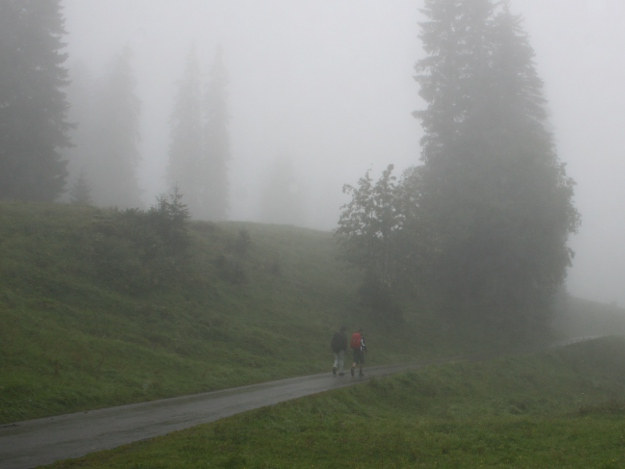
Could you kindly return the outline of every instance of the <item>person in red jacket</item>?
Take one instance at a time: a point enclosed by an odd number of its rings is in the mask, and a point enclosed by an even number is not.
[[[350,347],[353,353],[353,363],[351,369],[351,375],[354,376],[356,367],[359,367],[359,375],[360,377],[364,376],[363,369],[365,358],[365,353],[367,349],[364,336],[362,329],[358,329],[357,331],[352,334],[350,342]]]

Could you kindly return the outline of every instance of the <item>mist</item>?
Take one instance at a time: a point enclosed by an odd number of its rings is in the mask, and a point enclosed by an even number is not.
[[[229,76],[228,95],[230,142],[230,219],[290,223],[328,231],[335,227],[344,198],[341,185],[354,182],[368,170],[375,174],[392,162],[400,170],[419,163],[421,131],[412,111],[422,108],[412,67],[422,55],[418,35],[421,0],[354,0],[305,2],[289,0],[181,0],[64,0],[70,73],[80,64],[95,76],[104,75],[113,57],[128,45],[132,52],[138,95],[141,101],[140,182],[143,202],[147,205],[168,189],[165,177],[170,136],[169,123],[176,85],[181,78],[188,51],[194,46],[205,75],[219,47]],[[550,119],[560,160],[567,164],[567,174],[577,182],[575,203],[582,216],[582,227],[569,243],[576,253],[567,284],[570,294],[590,299],[625,304],[625,250],[621,241],[625,236],[625,225],[619,209],[625,190],[619,180],[625,169],[624,104],[625,61],[621,49],[625,36],[621,26],[625,18],[625,5],[615,0],[513,0],[511,9],[525,18],[524,25],[536,54],[537,70],[544,83]],[[281,198],[265,190],[278,177],[288,176],[292,218],[272,209],[270,202]]]

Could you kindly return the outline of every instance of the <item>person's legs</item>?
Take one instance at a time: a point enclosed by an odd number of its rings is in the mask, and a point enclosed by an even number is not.
[[[358,349],[357,349],[353,351],[354,353],[354,359],[351,370],[351,375],[354,376],[356,367],[360,368],[359,369],[359,375],[360,377],[364,376],[363,369],[362,369],[364,362],[364,352]]]
[[[344,358],[345,352],[346,351],[342,350],[338,352],[336,364],[338,369],[339,374],[341,377],[344,373]]]
[[[333,366],[332,369],[333,375],[336,375],[337,369],[337,368],[339,365],[339,353],[335,352],[333,352],[334,358]]]

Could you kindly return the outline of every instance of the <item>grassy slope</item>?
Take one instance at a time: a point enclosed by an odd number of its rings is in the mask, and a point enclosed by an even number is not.
[[[625,339],[612,337],[573,345],[552,351],[480,362],[443,365],[369,382],[363,385],[331,392],[249,412],[214,423],[72,461],[57,463],[56,468],[131,468],[224,467],[235,468],[348,467],[589,467],[617,468],[625,464]]]
[[[613,334],[625,335],[625,311],[617,306],[604,304],[593,301],[572,297],[567,297],[559,306],[558,310],[554,316],[554,327],[562,337],[577,337],[592,336],[615,335]]]
[[[405,360],[417,350],[423,355],[422,340],[411,340],[411,327],[377,328],[359,312],[355,296],[359,276],[338,259],[338,251],[330,233],[283,226],[231,223],[221,224],[193,223],[191,261],[167,282],[161,281],[145,288],[146,269],[136,257],[132,244],[109,234],[115,230],[110,211],[54,205],[4,204],[0,204],[0,390],[0,423],[86,409],[222,388],[275,378],[326,371],[330,365],[329,336],[342,322],[351,328],[362,324],[369,335],[370,359],[375,363]],[[235,248],[243,230],[248,231],[250,242],[247,251]]]
[[[394,362],[452,351],[423,311],[406,308],[409,321],[401,326],[378,327],[360,311],[354,295],[359,276],[337,259],[338,252],[330,234],[291,227],[250,224],[192,224],[192,258],[177,279],[145,286],[145,274],[133,255],[132,246],[105,235],[110,213],[92,209],[61,206],[0,204],[0,422],[183,394],[326,370],[329,364],[328,340],[337,325],[363,325],[368,334],[372,363]],[[213,465],[236,467],[247,460],[249,467],[309,465],[310,461],[341,461],[347,465],[381,467],[376,454],[388,455],[388,467],[443,461],[450,466],[471,454],[484,455],[488,464],[505,466],[505,460],[527,452],[569,464],[580,455],[579,440],[596,452],[590,462],[609,461],[625,433],[622,427],[622,342],[602,344],[597,350],[569,347],[568,358],[558,353],[531,359],[442,367],[253,412],[196,431],[184,432],[159,443],[160,450],[145,442],[145,467],[170,467],[200,465],[218,452]],[[624,332],[622,311],[582,300],[569,300],[567,315],[556,318],[564,336]],[[245,254],[235,249],[242,229],[248,232],[252,243]],[[109,456],[122,462],[137,449],[133,446]],[[136,467],[127,461],[118,467]],[[92,262],[99,255],[99,268]]]

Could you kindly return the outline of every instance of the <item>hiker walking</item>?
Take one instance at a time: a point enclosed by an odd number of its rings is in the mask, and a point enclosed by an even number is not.
[[[334,357],[334,361],[332,369],[333,375],[336,375],[338,370],[339,377],[344,375],[344,358],[347,347],[346,327],[342,326],[339,331],[334,334],[331,341],[331,349],[333,353]]]
[[[353,361],[351,369],[351,376],[354,376],[356,367],[359,367],[359,377],[364,376],[363,369],[365,358],[365,353],[367,349],[364,336],[362,329],[358,329],[357,331],[352,334],[350,342],[350,347],[353,353]]]

